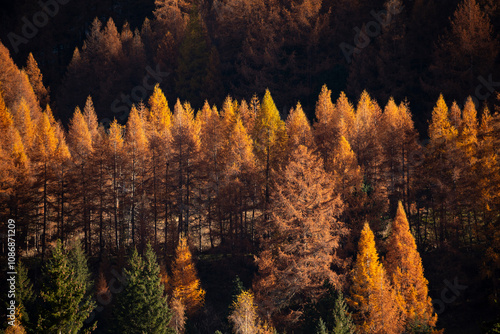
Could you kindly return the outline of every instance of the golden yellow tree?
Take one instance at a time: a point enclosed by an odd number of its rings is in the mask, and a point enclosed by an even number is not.
[[[92,154],[94,151],[94,144],[92,140],[92,136],[84,117],[79,107],[76,107],[73,116],[70,121],[68,136],[69,142],[74,164],[74,177],[78,181],[75,186],[75,192],[81,201],[77,207],[77,213],[80,217],[81,224],[83,225],[85,250],[89,253],[90,249],[91,232],[90,229],[90,198],[88,184],[91,177],[90,163]]]
[[[171,281],[172,295],[180,299],[185,307],[187,315],[192,315],[203,306],[205,298],[205,291],[201,286],[201,282],[197,276],[197,272],[192,259],[192,255],[186,238],[180,236],[176,252],[175,260],[172,266],[172,276]]]
[[[117,251],[120,247],[119,234],[121,230],[120,236],[123,241],[123,231],[119,223],[120,219],[120,201],[119,191],[121,182],[120,172],[123,155],[124,140],[123,135],[123,128],[116,119],[111,124],[106,138],[107,142],[106,146],[108,150],[106,154],[109,158],[108,165],[108,169],[111,173],[112,184],[111,187],[111,197],[113,201],[112,212],[114,227],[115,246]]]
[[[286,121],[286,125],[288,137],[288,153],[292,153],[301,145],[305,146],[309,149],[314,149],[314,139],[312,129],[299,101],[296,107],[292,109]]]
[[[356,116],[355,111],[353,106],[348,99],[344,92],[341,93],[335,104],[335,112],[338,116],[339,120],[338,128],[339,126],[339,134],[342,135],[350,142],[354,141],[355,130]]]
[[[169,108],[167,100],[157,83],[149,100],[149,110],[148,121],[146,125],[148,136],[152,162],[152,185],[153,197],[152,204],[154,224],[154,234],[155,244],[158,244],[158,228],[160,199],[163,192],[165,201],[164,219],[165,225],[165,231],[167,231],[166,227],[169,214],[168,198],[169,192],[169,159],[171,135],[172,114]],[[160,189],[162,184],[163,180],[163,191]]]
[[[136,224],[139,218],[139,225],[144,222],[139,213],[144,211],[144,184],[146,177],[146,171],[148,159],[148,139],[146,133],[145,121],[141,105],[138,109],[133,105],[126,126],[126,137],[125,148],[127,151],[127,168],[130,173],[131,209],[131,241],[134,246],[136,243]],[[147,233],[141,225],[141,232],[139,236],[141,240],[141,248],[145,246]]]
[[[17,107],[14,119],[15,119],[15,123],[23,140],[24,145],[27,150],[31,153],[35,140],[35,135],[36,125],[31,116],[31,112],[24,98],[21,98],[21,101]]]
[[[253,334],[258,333],[261,326],[259,318],[257,312],[257,306],[254,302],[254,297],[252,291],[242,291],[237,297],[232,306],[232,311],[228,318],[233,326],[233,333],[238,334]]]
[[[375,242],[373,233],[368,224],[369,223],[365,223],[358,246],[358,251],[356,261],[352,273],[352,284],[350,290],[350,295],[347,299],[348,304],[355,310],[354,317],[360,334],[398,334],[402,332],[402,327],[401,310],[398,304],[398,297],[391,285],[387,277],[385,270],[379,260],[379,256],[375,247]]]
[[[387,255],[384,263],[388,276],[391,281],[397,295],[397,299],[403,311],[402,319],[407,329],[426,328],[432,328],[436,325],[437,317],[433,309],[431,299],[428,295],[428,282],[424,276],[422,262],[420,255],[418,252],[414,237],[411,233],[407,218],[403,206],[401,202],[399,202],[396,216],[391,226],[391,232],[387,241]]]
[[[26,331],[22,325],[20,319],[21,321],[21,315],[18,308],[16,308],[15,315],[15,319],[13,323],[13,325],[9,325],[5,331],[4,333],[7,334],[26,334]]]
[[[270,91],[266,90],[261,104],[257,111],[252,136],[254,143],[254,147],[256,155],[260,162],[264,173],[264,190],[265,208],[269,202],[270,194],[270,182],[271,170],[277,169],[284,157],[284,152],[286,147],[287,137],[285,123],[281,119],[277,108],[272,98]]]
[[[49,220],[49,209],[51,196],[49,190],[50,185],[53,179],[53,171],[54,159],[58,144],[55,129],[50,123],[49,117],[47,113],[43,113],[43,116],[38,120],[35,144],[35,149],[37,153],[38,171],[38,178],[41,183],[40,187],[42,190],[41,196],[43,219],[42,242],[42,259],[45,254]]]

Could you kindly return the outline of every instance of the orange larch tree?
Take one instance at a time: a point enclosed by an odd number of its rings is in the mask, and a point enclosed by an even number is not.
[[[358,246],[358,251],[352,274],[352,282],[350,290],[350,294],[347,300],[348,304],[355,310],[354,318],[356,322],[359,332],[363,334],[399,334],[403,331],[401,313],[398,297],[390,283],[385,270],[379,260],[379,257],[375,245],[374,235],[367,222],[365,223]]]
[[[391,226],[391,231],[387,241],[387,252],[384,264],[387,274],[398,296],[397,300],[400,304],[400,308],[403,310],[402,319],[407,330],[424,329],[432,329],[436,324],[437,316],[434,312],[431,299],[428,295],[428,282],[424,276],[422,262],[421,258],[416,245],[415,240],[411,232],[402,203],[399,202],[396,216]]]
[[[172,164],[176,171],[173,177],[173,181],[177,189],[175,202],[177,206],[177,218],[178,225],[174,235],[172,235],[172,244],[175,245],[179,234],[187,235],[190,227],[190,217],[195,188],[194,184],[196,180],[196,171],[198,170],[200,145],[199,131],[199,127],[194,118],[194,112],[188,102],[182,105],[178,99],[174,109],[172,128]]]
[[[191,252],[186,238],[180,236],[175,255],[174,263],[172,265],[172,273],[170,287],[172,291],[172,295],[180,299],[185,307],[187,315],[192,315],[203,306],[205,299],[205,291],[201,286],[201,282],[197,276],[197,272],[193,261]]]
[[[145,217],[143,216],[145,211],[145,200],[144,196],[145,188],[146,173],[148,162],[149,154],[144,115],[143,107],[141,104],[138,109],[133,105],[126,126],[125,148],[127,152],[127,158],[126,169],[129,173],[130,199],[130,235],[132,244],[136,245],[136,228],[139,223],[141,229],[140,238],[141,249],[146,246],[147,240],[148,229],[144,230]]]
[[[292,156],[288,165],[276,181],[270,208],[270,219],[261,226],[262,251],[256,259],[259,270],[259,274],[254,283],[257,300],[265,316],[279,323],[294,326],[299,322],[305,306],[309,303],[317,301],[325,291],[324,282],[327,281],[337,287],[341,286],[342,274],[333,271],[331,266],[342,267],[343,263],[336,253],[348,231],[344,224],[336,218],[342,213],[342,203],[339,196],[334,195],[332,181],[322,167],[322,161],[304,146],[299,146]]]
[[[324,161],[328,160],[329,156],[329,152],[331,152],[338,142],[337,136],[335,108],[331,98],[331,92],[325,84],[322,89],[316,104],[315,114],[317,122],[314,125],[314,134],[317,147]]]
[[[46,250],[47,234],[50,233],[50,225],[49,207],[51,206],[49,202],[52,198],[50,191],[51,184],[54,180],[54,160],[57,149],[58,143],[54,127],[50,124],[50,120],[47,113],[44,112],[37,125],[35,145],[37,154],[37,178],[40,183],[41,192],[42,214],[42,234],[41,238],[42,248],[42,260]]]
[[[116,119],[111,123],[106,140],[107,144],[105,146],[107,149],[108,164],[107,168],[111,174],[111,190],[110,188],[112,203],[112,213],[114,228],[114,235],[116,251],[118,251],[125,240],[124,236],[123,215],[124,217],[123,208],[124,206],[122,193],[119,189],[123,189],[123,179],[122,175],[123,161],[123,151],[124,147],[123,128]]]
[[[33,88],[34,93],[36,94],[38,101],[43,109],[49,102],[49,90],[44,86],[43,81],[43,77],[41,72],[38,66],[38,64],[34,58],[32,53],[29,53],[26,65],[25,71],[28,77],[30,83]]]
[[[158,84],[157,83],[149,100],[149,112],[147,124],[146,124],[149,142],[149,148],[151,152],[151,156],[152,178],[150,182],[152,185],[152,206],[154,225],[154,232],[155,246],[158,242],[158,225],[160,217],[159,213],[161,204],[161,200],[163,197],[165,233],[167,233],[167,222],[170,214],[169,196],[171,187],[169,177],[170,148],[171,136],[172,115],[167,100]]]
[[[84,117],[79,107],[77,107],[70,122],[68,135],[68,139],[70,146],[70,150],[74,164],[74,168],[72,172],[72,176],[75,187],[73,195],[75,203],[82,202],[77,204],[73,220],[83,225],[85,250],[90,253],[90,242],[91,238],[90,223],[90,206],[89,189],[87,189],[87,183],[91,177],[91,160],[94,149],[93,145],[92,136]]]
[[[314,150],[314,138],[311,126],[304,112],[300,103],[298,103],[296,107],[292,109],[286,121],[286,126],[288,138],[288,153],[292,153],[301,145],[306,146],[310,150]]]

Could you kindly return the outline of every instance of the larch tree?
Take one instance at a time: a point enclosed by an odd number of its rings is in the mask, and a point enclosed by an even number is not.
[[[238,107],[238,114],[241,118],[242,122],[248,133],[252,133],[255,120],[256,114],[255,110],[245,101],[247,100],[242,100]]]
[[[71,165],[71,154],[67,144],[65,131],[60,123],[55,123],[55,129],[57,141],[57,147],[54,160],[56,167],[55,173],[58,183],[56,192],[57,194],[57,215],[58,219],[57,223],[58,229],[58,238],[64,243],[68,228],[65,224],[65,219],[68,214],[66,209],[68,209],[67,196],[69,192],[69,184]],[[50,107],[47,105],[46,113],[50,115],[51,113]]]
[[[225,101],[222,110],[222,122],[224,131],[223,138],[223,147],[222,147],[224,159],[222,189],[220,200],[223,218],[226,223],[226,238],[229,242],[228,245],[233,251],[237,250],[243,250],[249,246],[246,238],[247,234],[244,213],[248,196],[251,195],[253,188],[249,175],[254,171],[254,159],[250,137],[242,125],[240,117],[236,112],[238,108],[236,101],[228,97]]]
[[[205,300],[205,291],[201,286],[201,282],[197,276],[197,272],[193,261],[191,252],[186,238],[181,237],[177,246],[174,263],[172,265],[172,272],[171,283],[172,295],[180,299],[186,309],[186,312],[188,316],[195,314],[203,305]]]
[[[390,283],[385,270],[379,260],[379,256],[375,247],[375,242],[373,233],[368,224],[369,223],[365,223],[358,246],[358,251],[351,278],[352,280],[349,297],[347,301],[351,308],[355,310],[354,318],[359,332],[369,334],[399,334],[402,330],[401,308],[398,304],[398,297]]]
[[[355,252],[356,243],[353,239],[357,238],[362,227],[361,213],[365,204],[366,198],[366,194],[362,192],[363,180],[363,175],[361,167],[359,166],[357,158],[349,143],[344,136],[341,136],[335,149],[332,153],[331,160],[325,162],[325,170],[330,173],[336,186],[335,191],[340,197],[344,204],[344,209],[341,218],[346,224],[351,227],[351,232],[349,238],[348,246],[344,247],[344,251],[351,252]]]
[[[233,326],[233,333],[238,334],[252,334],[259,333],[260,325],[260,321],[258,316],[257,307],[254,301],[254,294],[250,291],[242,291],[236,298],[232,305],[232,311],[228,318]]]
[[[349,143],[344,136],[341,136],[336,146],[337,146],[330,161],[325,164],[325,169],[329,170],[332,174],[338,187],[338,192],[340,193],[341,197],[344,202],[352,202],[348,200],[354,192],[360,190],[362,183],[362,174],[360,166],[358,164],[357,158]]]
[[[403,207],[402,203],[399,202],[396,216],[391,226],[391,231],[387,241],[387,252],[384,264],[387,274],[398,297],[396,300],[401,304],[400,306],[403,311],[402,320],[406,329],[410,331],[418,329],[429,330],[436,326],[437,316],[434,312],[431,299],[428,294],[428,282],[424,276],[422,262]]]
[[[380,140],[378,135],[378,131],[381,118],[382,112],[376,101],[375,102],[365,90],[361,95],[356,109],[355,130],[355,134],[353,139],[349,141],[358,158],[359,163],[364,169],[367,182],[374,188],[377,188],[379,185],[381,157],[380,146]]]
[[[457,146],[457,153],[458,159],[455,157],[455,169],[454,175],[456,179],[456,202],[453,206],[459,222],[460,226],[455,229],[459,230],[456,234],[463,233],[463,239],[468,240],[471,245],[479,236],[476,201],[480,196],[481,189],[478,186],[478,180],[476,166],[478,159],[478,147],[479,143],[478,139],[479,123],[476,108],[470,95],[466,101],[462,114],[462,118],[458,129]],[[474,220],[475,230],[471,225]]]
[[[70,122],[68,134],[68,138],[71,152],[75,166],[73,172],[72,178],[74,178],[76,185],[76,190],[74,194],[76,201],[81,201],[76,214],[78,219],[83,226],[85,251],[89,252],[91,244],[90,204],[89,191],[87,184],[91,177],[91,158],[94,151],[92,136],[81,110],[77,107]]]
[[[160,209],[163,204],[164,209],[165,243],[167,239],[167,227],[170,214],[169,201],[169,195],[171,187],[169,178],[170,148],[171,135],[172,115],[165,96],[157,83],[154,88],[153,93],[149,100],[149,112],[147,125],[149,144],[151,155],[153,199],[152,204],[154,224],[154,232],[155,246],[158,242],[158,225],[160,217]],[[160,202],[163,197],[164,203]]]
[[[117,252],[124,240],[123,216],[120,212],[123,207],[121,192],[123,180],[122,175],[122,167],[124,143],[123,132],[123,128],[116,119],[111,124],[106,138],[107,144],[105,145],[109,151],[106,154],[109,159],[107,168],[111,173],[111,197],[113,202],[112,209],[112,213],[114,228],[115,247]]]
[[[57,149],[58,144],[55,129],[50,123],[49,117],[47,113],[44,113],[37,125],[37,132],[35,144],[37,155],[37,177],[40,183],[42,209],[42,235],[41,239],[42,247],[42,260],[46,250],[47,234],[51,231],[48,230],[50,221],[49,210],[51,197],[50,188],[54,178],[53,168],[54,166],[54,159]]]
[[[127,162],[129,175],[128,176],[128,183],[130,187],[130,235],[132,244],[136,246],[136,228],[138,217],[140,225],[144,223],[143,218],[140,218],[139,212],[143,212],[144,208],[144,189],[146,177],[146,171],[148,160],[148,140],[146,132],[145,121],[142,114],[134,105],[130,113],[126,126],[125,148],[128,153]],[[145,246],[145,240],[147,240],[147,235],[143,235],[141,228],[140,242],[141,248]]]
[[[444,242],[447,233],[446,212],[449,194],[454,192],[454,174],[455,160],[457,156],[457,144],[458,130],[451,124],[448,106],[441,94],[433,110],[429,130],[430,141],[426,148],[427,154],[426,156],[427,160],[425,166],[428,170],[426,178],[431,186],[434,199],[432,209],[440,216],[433,215],[435,229],[434,234],[440,243]]]
[[[256,156],[259,161],[264,174],[264,210],[266,210],[270,200],[271,170],[277,170],[284,158],[284,153],[287,141],[286,127],[285,123],[281,120],[279,112],[272,98],[270,91],[266,90],[264,97],[257,111],[252,134],[254,145],[254,149]]]
[[[288,138],[288,152],[293,152],[301,145],[305,146],[310,150],[314,150],[314,138],[311,126],[304,112],[300,103],[298,103],[296,107],[292,109],[286,121],[286,125]]]
[[[170,305],[172,313],[172,318],[170,319],[169,326],[171,328],[175,331],[176,334],[180,334],[184,333],[187,318],[186,313],[185,307],[180,298],[174,293],[170,301]]]
[[[20,102],[17,106],[14,118],[16,126],[23,140],[23,143],[25,147],[31,156],[33,150],[35,141],[36,133],[36,121],[32,117],[29,107],[23,97]]]
[[[340,120],[338,125],[339,129],[339,134],[343,136],[351,143],[355,138],[356,122],[356,112],[354,107],[348,99],[345,93],[341,91],[341,93],[335,104],[335,111],[336,117]]]
[[[255,239],[255,213],[258,196],[258,182],[255,176],[257,175],[256,162],[253,150],[253,145],[251,137],[244,126],[242,121],[238,115],[236,121],[226,139],[227,144],[225,149],[226,161],[224,177],[225,187],[223,197],[223,201],[226,205],[227,211],[234,215],[230,218],[233,223],[231,233],[233,237],[233,246],[238,246],[241,250],[245,251],[245,247],[248,247],[248,241],[253,242]],[[251,216],[249,216],[251,210]]]
[[[315,114],[317,122],[314,125],[314,133],[316,144],[323,160],[327,161],[329,157],[329,154],[337,144],[337,130],[336,125],[335,105],[332,103],[331,92],[325,84],[321,90],[318,100],[316,104]]]
[[[10,56],[8,49],[0,42],[0,66],[3,70],[0,76],[0,89],[2,92],[5,103],[9,109],[13,110],[16,104],[23,98],[24,98],[30,109],[37,116],[33,119],[37,119],[40,115],[41,110],[34,92],[27,75],[23,70],[19,70]]]
[[[414,126],[408,104],[404,101],[398,106],[392,98],[390,98],[384,110],[381,121],[382,130],[380,136],[382,152],[382,165],[385,175],[385,182],[387,189],[390,202],[390,211],[393,212],[397,205],[397,200],[403,200],[405,204],[408,208],[410,197],[409,193],[411,180],[413,176],[413,162],[411,158],[418,152],[419,148],[417,141],[417,133]]]
[[[486,76],[491,73],[491,69],[498,53],[498,40],[494,35],[493,26],[487,13],[481,9],[480,4],[475,0],[463,0],[458,6],[450,20],[450,26],[440,38],[436,46],[434,54],[434,60],[430,68],[431,72],[435,76],[434,80],[439,89],[444,89],[447,96],[457,99],[461,99],[469,94],[473,94],[477,84],[477,77]]]
[[[172,245],[175,245],[179,234],[187,235],[189,229],[191,208],[194,195],[194,183],[196,179],[196,171],[199,163],[200,143],[199,133],[200,129],[194,118],[194,111],[188,103],[182,105],[178,99],[174,109],[172,128],[172,164],[176,171],[173,177],[177,189],[175,202],[177,206],[178,228],[172,238]]]
[[[197,116],[200,129],[200,160],[202,163],[201,177],[203,184],[201,186],[204,197],[203,205],[207,213],[204,225],[208,228],[210,244],[213,247],[216,240],[214,230],[216,230],[220,244],[225,244],[225,230],[223,224],[221,203],[221,195],[223,184],[223,172],[225,164],[224,148],[225,144],[225,129],[218,111],[215,107],[211,108],[206,100],[205,104]],[[200,228],[200,246],[201,244],[201,226]]]
[[[29,53],[26,65],[25,71],[29,79],[29,81],[32,87],[42,108],[44,108],[49,102],[49,90],[44,86],[43,82],[43,78],[42,74],[34,57],[32,53]]]
[[[343,274],[333,271],[331,266],[342,267],[342,261],[335,252],[341,247],[348,230],[337,218],[342,213],[342,203],[339,197],[334,195],[332,181],[323,169],[321,159],[317,157],[304,146],[299,146],[292,156],[290,162],[276,182],[270,209],[270,219],[260,228],[262,249],[256,260],[259,271],[254,283],[257,300],[265,316],[283,324],[296,325],[299,321],[306,303],[317,301],[325,291],[324,282],[328,281],[335,286],[340,287]]]

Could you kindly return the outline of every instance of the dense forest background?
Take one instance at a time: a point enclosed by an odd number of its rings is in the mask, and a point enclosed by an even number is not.
[[[220,105],[228,93],[237,99],[249,99],[254,93],[262,94],[267,87],[271,90],[281,113],[286,113],[299,100],[310,120],[314,117],[315,100],[322,85],[326,83],[336,97],[343,90],[350,99],[356,99],[364,88],[377,100],[386,101],[391,96],[400,101],[406,98],[410,101],[417,129],[425,134],[432,104],[442,92],[446,99],[464,105],[466,96],[471,95],[480,103],[490,100],[499,80],[495,75],[499,73],[497,36],[500,26],[500,6],[495,0],[479,0],[482,13],[463,13],[454,18],[459,0],[375,1],[262,1],[258,0],[216,1],[151,1],[74,1],[59,5],[55,15],[48,20],[27,43],[10,43],[8,33],[23,36],[24,17],[29,22],[42,8],[40,1],[5,2],[1,12],[0,39],[10,51],[17,65],[24,66],[29,52],[33,53],[44,76],[44,83],[51,88],[52,107],[58,117],[67,122],[76,105],[83,105],[87,96],[92,94],[99,118],[111,120],[123,114],[123,107],[146,100],[151,91],[133,90],[148,75],[147,66],[166,74],[159,82],[169,101],[179,98],[191,101],[195,109],[200,108],[205,99]],[[80,55],[74,55],[76,47]]]
[[[500,64],[499,60],[500,4],[494,0],[278,1],[249,0],[219,1],[59,1],[19,1],[1,5],[0,36],[0,233],[6,234],[8,218],[16,221],[17,252],[25,264],[18,281],[22,295],[21,322],[30,333],[49,333],[61,328],[69,330],[92,329],[92,323],[83,323],[90,313],[98,323],[95,333],[126,332],[130,318],[138,318],[136,331],[193,333],[236,332],[242,318],[251,318],[256,327],[248,332],[272,333],[271,324],[281,332],[325,333],[339,323],[347,324],[342,333],[352,333],[353,321],[361,333],[435,333],[435,329],[446,328],[446,333],[495,333],[499,326],[500,260],[500,140]],[[123,293],[113,293],[113,283],[127,275],[133,282]],[[153,321],[129,306],[142,304],[159,315]],[[2,238],[0,246],[3,267],[8,245]],[[116,302],[101,302],[109,294],[116,295]],[[44,311],[57,307],[60,313]]]

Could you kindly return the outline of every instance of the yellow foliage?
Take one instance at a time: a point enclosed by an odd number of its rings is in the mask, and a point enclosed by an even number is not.
[[[288,136],[289,152],[293,152],[301,145],[305,146],[309,149],[313,149],[314,143],[314,138],[312,132],[311,126],[304,112],[300,103],[298,103],[296,107],[292,109],[290,114],[287,119],[286,123],[287,131]]]
[[[190,315],[194,314],[204,304],[205,292],[201,286],[201,283],[197,276],[197,272],[192,259],[192,255],[189,249],[186,238],[180,237],[176,252],[176,257],[172,269],[172,275],[171,284],[174,296],[178,296],[178,297],[186,307],[186,313]]]
[[[19,308],[16,308],[14,324],[15,325],[11,326],[9,325],[5,331],[5,334],[26,334],[26,332],[20,321],[20,315]]]
[[[150,112],[149,117],[149,123],[154,133],[161,135],[162,134],[170,129],[172,120],[172,114],[169,108],[167,100],[158,84],[156,84],[152,95],[149,100],[149,108]]]
[[[37,132],[36,143],[37,148],[36,152],[41,156],[43,161],[46,161],[54,157],[54,155],[56,152],[58,141],[56,135],[55,130],[50,123],[50,120],[47,113],[43,113],[43,115],[39,121]]]
[[[458,132],[456,128],[454,128],[450,122],[448,108],[445,101],[443,95],[441,94],[432,112],[432,119],[431,123],[429,127],[429,135],[431,142],[448,141],[453,139],[457,136]]]
[[[253,294],[249,291],[242,291],[237,297],[232,306],[233,311],[231,313],[229,317],[229,321],[233,324],[233,332],[236,334],[251,334],[258,333],[260,325],[257,313],[257,307],[254,302],[254,298]]]
[[[378,254],[375,247],[375,242],[373,233],[367,223],[365,223],[358,246],[358,252],[357,257],[352,274],[352,281],[350,297],[346,301],[356,312],[354,317],[357,323],[357,327],[360,333],[381,334],[398,334],[402,332],[401,312],[397,304],[398,300],[397,296],[390,284],[387,278],[385,270],[379,260]]]
[[[84,158],[91,154],[93,152],[93,148],[92,137],[87,124],[83,116],[79,107],[76,107],[75,111],[72,118],[70,122],[69,133],[69,139],[72,144],[73,149],[77,156]]]

